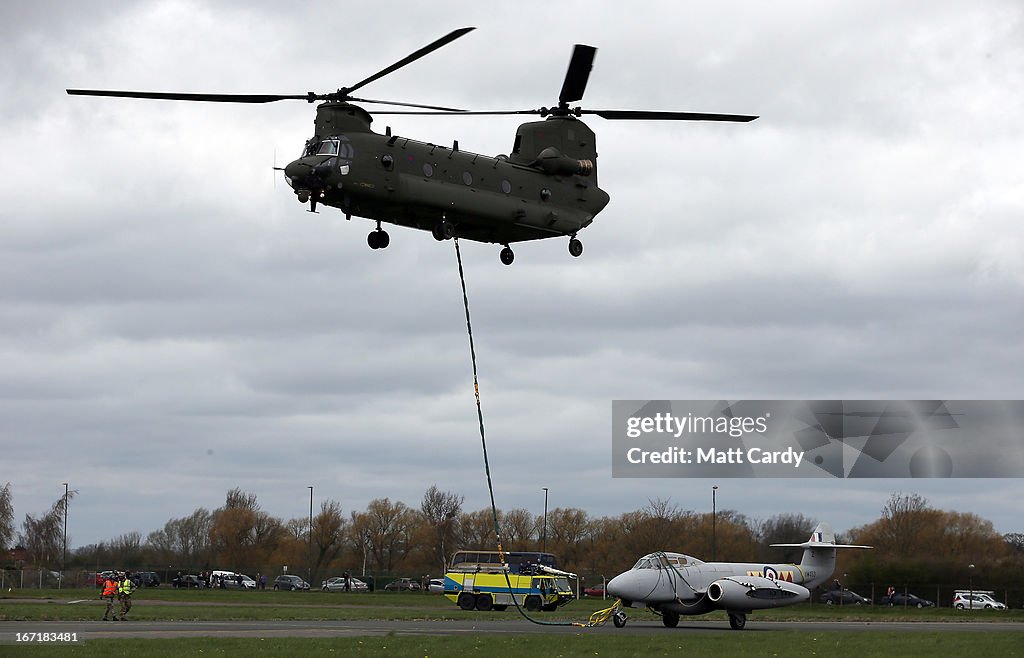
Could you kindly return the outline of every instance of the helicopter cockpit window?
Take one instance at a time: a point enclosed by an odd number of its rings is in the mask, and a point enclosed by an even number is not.
[[[335,139],[329,139],[320,143],[317,153],[317,155],[337,155],[339,150],[339,142]]]

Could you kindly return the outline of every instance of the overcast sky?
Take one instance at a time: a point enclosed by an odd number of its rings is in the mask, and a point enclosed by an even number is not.
[[[712,485],[718,484],[718,506],[757,518],[796,511],[845,529],[873,521],[893,491],[922,493],[936,507],[980,514],[1002,532],[1023,531],[1024,480],[612,479],[610,401],[617,399],[1020,399],[1024,396],[1024,128],[1024,7],[1018,2],[597,2],[550,3],[6,2],[0,4],[0,148],[7,159],[0,182],[0,483],[11,481],[16,520],[46,511],[69,483],[78,493],[68,517],[72,547],[137,530],[145,534],[200,507],[214,509],[234,486],[256,494],[265,510],[282,518],[305,517],[310,498],[339,500],[347,513],[385,495],[416,507],[429,485],[461,493],[470,511],[488,504],[454,249],[423,232],[391,227],[391,247],[373,252],[364,239],[374,224],[327,208],[310,215],[272,167],[294,159],[311,133],[315,107],[299,101],[254,106],[69,97],[64,88],[296,94],[351,85],[459,26],[479,29],[364,89],[365,96],[478,109],[519,109],[554,105],[574,43],[599,47],[584,101],[586,107],[758,114],[750,124],[585,120],[598,134],[600,184],[613,200],[581,236],[587,252],[573,260],[563,239],[518,245],[513,267],[500,265],[497,246],[463,242],[497,505],[542,513],[545,486],[551,507],[581,507],[594,516],[617,515],[661,498],[693,511],[710,511]],[[377,117],[373,128],[489,155],[509,152],[519,117]]]

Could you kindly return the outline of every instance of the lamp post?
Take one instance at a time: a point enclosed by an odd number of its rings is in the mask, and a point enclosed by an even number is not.
[[[715,485],[712,488],[713,498],[712,523],[712,561],[716,561],[716,529],[717,523],[716,500],[716,495],[718,487],[719,486]]]
[[[309,513],[308,534],[308,580],[310,583],[311,588],[312,586],[312,525],[313,517],[313,498],[314,486],[308,486],[310,493]]]
[[[58,582],[58,589],[62,589],[62,583],[64,575],[66,571],[67,543],[67,527],[69,486],[67,482],[63,483],[65,489],[63,507],[64,514],[63,535],[63,552],[61,576]]]
[[[546,540],[547,522],[548,500],[548,494],[549,490],[546,486],[543,489],[545,495],[544,502],[544,515],[542,537],[543,546],[542,551],[546,553]]]
[[[972,610],[974,605],[973,590],[973,574],[975,567],[973,563],[969,565],[969,578],[970,600],[970,604]]]

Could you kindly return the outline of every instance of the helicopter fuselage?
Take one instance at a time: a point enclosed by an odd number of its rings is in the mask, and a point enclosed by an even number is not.
[[[202,93],[67,89],[68,95],[184,101],[257,104],[289,100],[318,102],[314,135],[306,143],[302,156],[284,167],[284,173],[298,200],[314,212],[320,204],[341,209],[349,219],[354,215],[377,221],[377,227],[366,238],[372,249],[387,248],[391,238],[381,225],[387,223],[430,231],[438,241],[457,237],[505,245],[498,256],[506,266],[514,261],[510,243],[567,235],[570,256],[580,257],[584,244],[576,237],[610,201],[609,195],[598,187],[595,133],[577,117],[593,114],[609,120],[753,121],[757,116],[656,110],[590,109],[570,106],[583,98],[597,48],[576,43],[555,107],[479,112],[424,104],[356,98],[353,92],[416,61],[475,29],[465,27],[456,29],[364,79],[330,93],[279,94]],[[546,119],[520,124],[510,154],[492,157],[459,150],[457,140],[449,147],[371,131],[372,115],[350,101],[416,108],[429,111],[391,111],[387,114],[474,115],[538,115]]]
[[[285,167],[285,176],[301,202],[335,207],[350,215],[432,232],[437,239],[456,236],[481,242],[503,244],[561,236],[573,236],[587,226],[609,201],[609,195],[597,186],[594,151],[590,158],[578,159],[553,145],[565,145],[553,137],[549,145],[537,151],[530,138],[518,134],[512,155],[492,157],[461,150],[456,142],[446,147],[370,130],[370,115],[357,106],[342,102],[327,102],[318,107],[315,136],[308,141],[303,156]],[[555,117],[522,125],[520,134],[539,124],[552,135],[594,135],[584,124],[573,117]],[[523,152],[524,142],[536,152]]]

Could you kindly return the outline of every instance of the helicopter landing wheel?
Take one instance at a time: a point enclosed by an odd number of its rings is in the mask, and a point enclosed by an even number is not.
[[[514,260],[514,253],[511,248],[506,245],[501,251],[499,255],[501,262],[505,265],[511,265]]]
[[[383,249],[387,247],[391,241],[388,233],[380,228],[368,234],[367,242],[371,249]]]
[[[442,240],[453,239],[457,233],[455,226],[450,222],[446,220],[441,220],[437,227],[438,235],[440,235]]]
[[[583,251],[583,245],[581,241],[575,238],[571,238],[569,242],[568,247],[569,253],[574,257],[578,257],[582,255]]]

